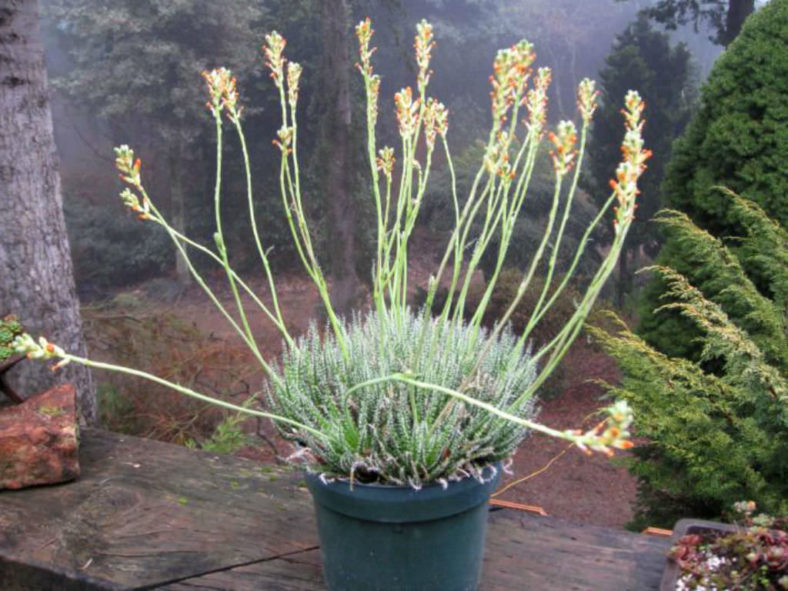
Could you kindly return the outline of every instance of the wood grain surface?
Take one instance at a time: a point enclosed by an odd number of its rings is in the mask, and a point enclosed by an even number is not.
[[[0,590],[93,589],[247,590],[300,591],[324,589],[311,499],[296,470],[258,465],[252,461],[191,450],[172,445],[90,429],[83,434],[80,456],[83,476],[69,484],[0,493]],[[658,588],[669,540],[617,530],[572,524],[561,520],[499,508],[491,512],[482,586],[483,591],[539,589],[643,591]]]

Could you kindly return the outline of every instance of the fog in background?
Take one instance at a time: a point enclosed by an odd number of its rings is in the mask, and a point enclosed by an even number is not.
[[[192,82],[195,94],[183,93],[183,101],[191,100],[195,115],[174,112],[171,122],[159,112],[149,117],[141,100],[139,114],[122,104],[102,110],[100,96],[74,96],[75,55],[99,44],[134,43],[135,34],[143,44],[150,42],[130,25],[119,20],[116,31],[102,40],[76,29],[58,16],[57,7],[69,4],[65,1],[42,0],[43,26],[53,101],[53,115],[66,210],[80,294],[84,300],[102,297],[139,280],[174,276],[172,252],[160,231],[139,228],[139,223],[120,206],[119,187],[113,165],[112,146],[130,142],[143,157],[143,166],[155,193],[167,210],[172,177],[167,162],[167,142],[162,126],[184,133],[186,171],[186,228],[209,243],[211,202],[213,143],[211,117],[198,101],[204,85],[198,70],[222,63],[195,64]],[[402,86],[415,84],[411,48],[415,23],[425,17],[435,24],[436,46],[430,92],[448,105],[451,112],[450,140],[457,156],[485,134],[489,124],[488,79],[495,50],[525,38],[536,44],[537,66],[551,66],[554,78],[550,112],[551,122],[574,116],[576,84],[584,77],[597,78],[615,38],[648,2],[603,0],[517,0],[502,2],[435,0],[378,2],[370,0],[353,4],[349,21],[352,25],[368,14],[374,19],[377,71],[383,78],[381,97],[381,135],[395,145],[392,95]],[[266,78],[259,48],[265,32],[276,27],[288,36],[287,53],[305,65],[301,106],[304,124],[300,142],[306,146],[319,144],[321,88],[320,16],[303,2],[259,2],[260,14],[253,19],[254,47],[248,48],[254,62],[245,62],[239,83],[245,101],[258,100],[248,117],[258,193],[268,200],[265,235],[274,243],[274,257],[285,270],[298,268],[286,246],[287,234],[280,203],[276,200],[278,156],[271,144],[278,124],[272,86]],[[722,48],[709,42],[707,32],[686,28],[670,33],[672,43],[687,43],[699,80],[703,80]],[[320,170],[311,166],[322,152],[305,148],[305,175],[313,196],[315,217],[321,217]],[[134,78],[152,75],[144,63],[139,71],[117,70],[118,88],[135,86]],[[355,71],[351,73],[354,117],[362,118],[361,90]],[[95,20],[112,19],[116,1],[97,2]],[[222,33],[183,21],[183,35],[209,36]],[[150,64],[149,69],[188,69],[191,65],[173,60]],[[113,66],[98,59],[94,66],[104,72],[113,72]],[[169,58],[179,54],[166,46],[161,53]],[[118,103],[117,96],[106,96],[106,105]],[[239,249],[243,251],[244,235],[238,230]],[[427,207],[424,223],[435,222]],[[352,36],[351,62],[355,62],[355,40]],[[228,147],[228,159],[238,157],[237,151]],[[199,40],[183,37],[183,43],[190,46]],[[238,186],[228,182],[227,190],[231,195]],[[235,260],[244,267],[243,252]],[[230,166],[225,175],[239,173]],[[326,237],[318,222],[316,232]],[[360,275],[369,267],[359,264]]]

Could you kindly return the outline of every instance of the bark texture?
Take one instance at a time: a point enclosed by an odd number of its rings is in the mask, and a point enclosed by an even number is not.
[[[0,5],[0,314],[14,313],[32,335],[43,335],[72,353],[82,355],[86,353],[66,231],[62,210],[62,200],[55,148],[43,50],[39,29],[39,8],[37,0],[4,0]],[[95,394],[89,370],[73,363],[54,375],[43,363],[22,363],[10,372],[9,381],[24,396],[66,381],[75,384],[81,417],[89,424],[96,421]]]
[[[350,58],[349,19],[349,8],[346,0],[324,0],[321,4],[323,59],[322,71],[324,75],[322,90],[324,94],[325,110],[323,114],[322,137],[326,160],[325,192],[330,219],[330,231],[333,237],[329,241],[332,306],[340,315],[349,315],[359,298],[360,284],[356,270],[355,215],[351,177],[353,168],[350,146],[352,120],[351,115],[350,74],[353,66]]]

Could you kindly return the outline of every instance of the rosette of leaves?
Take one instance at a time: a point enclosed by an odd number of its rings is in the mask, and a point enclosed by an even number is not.
[[[536,380],[537,368],[528,350],[517,350],[517,339],[509,330],[493,338],[485,329],[474,339],[472,326],[440,323],[427,314],[408,311],[401,326],[391,316],[372,313],[341,324],[350,353],[345,358],[335,337],[327,330],[322,338],[315,326],[284,353],[279,380],[274,381],[268,397],[273,411],[284,416],[295,416],[325,436],[320,438],[282,424],[279,433],[308,447],[314,469],[328,476],[349,476],[359,481],[420,487],[423,483],[453,480],[470,475],[479,476],[483,467],[510,456],[528,432],[519,425],[499,419],[480,407],[465,404],[447,394],[428,392],[409,383],[383,381],[356,388],[352,386],[400,372],[421,376],[422,380],[469,393],[477,400],[526,419],[535,416],[534,398],[520,396]]]
[[[5,361],[16,354],[14,349],[13,342],[16,337],[24,332],[23,327],[16,317],[11,314],[0,319],[0,362]]]

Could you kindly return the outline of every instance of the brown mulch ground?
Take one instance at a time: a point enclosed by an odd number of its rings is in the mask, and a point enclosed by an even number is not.
[[[637,492],[635,482],[626,469],[599,453],[588,456],[567,443],[545,435],[534,434],[523,443],[513,459],[512,474],[505,477],[503,486],[536,472],[555,460],[547,469],[501,493],[497,498],[541,507],[549,514],[576,522],[611,527],[623,527],[632,517],[631,505]],[[589,380],[598,379],[613,381],[617,378],[617,369],[612,359],[580,340],[564,359],[565,377],[561,393],[554,398],[543,403],[539,421],[554,428],[589,428],[601,420],[594,413],[609,403],[600,399],[604,389]]]

